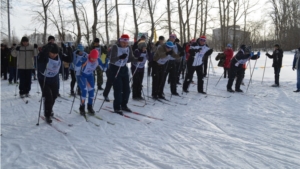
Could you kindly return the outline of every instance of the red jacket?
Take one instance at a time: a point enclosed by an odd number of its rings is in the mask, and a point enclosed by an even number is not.
[[[230,62],[233,57],[234,52],[233,51],[232,49],[226,49],[224,52],[225,56],[226,54],[226,59],[224,63],[224,68],[230,68]]]

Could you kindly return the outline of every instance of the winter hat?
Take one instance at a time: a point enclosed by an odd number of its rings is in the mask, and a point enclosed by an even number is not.
[[[99,38],[95,38],[94,41],[94,43],[99,43],[100,42]]]
[[[55,37],[53,36],[49,36],[48,39],[48,41],[53,40],[55,40]]]
[[[165,45],[169,48],[173,48],[174,46],[172,42],[170,41],[166,42]]]
[[[129,40],[129,35],[125,34],[123,34],[120,39],[121,42],[128,42]]]
[[[159,40],[165,40],[164,36],[159,36]]]
[[[243,44],[243,45],[240,46],[240,49],[245,53],[250,53],[251,51],[251,47],[245,47],[247,46]]]
[[[138,44],[138,48],[141,49],[143,49],[143,47],[147,47],[147,44],[144,42],[142,42]]]
[[[29,42],[29,39],[28,38],[24,36],[23,38],[22,36],[21,42]]]
[[[197,40],[193,39],[189,42],[192,43],[197,42],[195,41]]]
[[[232,45],[231,44],[227,44],[227,47],[232,48]]]
[[[146,38],[144,34],[141,36],[141,40],[143,37],[143,39],[147,39]]]
[[[203,36],[200,36],[200,40],[206,40],[206,36],[205,35],[201,35]]]
[[[95,62],[98,58],[99,53],[98,50],[95,49],[91,50],[91,51],[88,57],[91,62],[91,59],[94,59]]]
[[[57,46],[58,45],[54,43],[50,45],[50,51],[48,51],[55,54],[59,53],[59,47]]]
[[[176,37],[175,42],[179,42],[181,41],[177,38]]]
[[[274,47],[276,47],[280,48],[280,45],[279,44],[275,44]]]
[[[81,52],[85,51],[84,50],[84,46],[83,48],[82,44],[78,44],[77,49],[78,50]]]

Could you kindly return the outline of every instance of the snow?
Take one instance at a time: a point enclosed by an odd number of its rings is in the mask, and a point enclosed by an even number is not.
[[[210,95],[206,97],[197,93],[196,86],[191,84],[189,94],[183,94],[184,98],[173,96],[170,104],[175,104],[172,106],[163,104],[159,102],[150,103],[144,107],[136,107],[131,104],[143,104],[130,99],[128,106],[135,111],[159,118],[165,119],[162,121],[132,114],[127,114],[141,120],[140,122],[101,110],[97,115],[108,121],[115,123],[115,126],[91,117],[90,120],[101,125],[98,127],[85,121],[83,117],[73,111],[69,115],[72,98],[68,97],[70,81],[61,81],[60,93],[70,102],[58,97],[53,110],[57,117],[68,123],[73,123],[72,127],[54,120],[53,125],[67,133],[67,135],[58,132],[41,120],[40,125],[36,127],[41,95],[37,93],[37,82],[33,81],[29,103],[25,104],[22,100],[15,96],[15,85],[8,85],[7,81],[1,80],[1,167],[7,169],[18,169],[22,168],[39,169],[57,168],[62,169],[77,169],[87,168],[96,169],[127,168],[152,169],[223,168],[241,168],[245,169],[260,168],[287,168],[294,169],[300,167],[300,118],[299,114],[300,104],[299,93],[294,93],[296,85],[296,72],[292,71],[293,52],[285,52],[280,80],[281,88],[274,88],[270,87],[274,80],[273,70],[270,59],[267,60],[267,66],[263,83],[261,83],[265,58],[264,52],[257,62],[252,81],[247,94],[230,93],[226,92],[227,79],[221,78],[219,84],[215,86],[223,72],[222,68],[214,67],[215,73],[210,72],[208,90],[209,94],[225,96],[230,96],[230,98],[224,98]],[[247,69],[244,82],[246,86],[242,86],[242,90],[246,91],[251,72]],[[166,84],[164,91],[168,99],[170,96],[170,85]],[[95,110],[99,110],[102,100],[96,99]],[[147,79],[145,75],[144,82],[144,91],[147,95]],[[75,99],[74,109],[79,110],[79,100]],[[213,66],[218,65],[214,59],[217,53],[213,53],[212,58]],[[112,103],[105,102],[104,107],[112,107]],[[189,103],[186,105],[176,105],[174,102]],[[113,99],[113,91],[110,91],[110,98]],[[102,98],[101,90],[98,94],[98,98]],[[256,61],[251,61],[252,68]],[[178,90],[181,94],[181,85]]]

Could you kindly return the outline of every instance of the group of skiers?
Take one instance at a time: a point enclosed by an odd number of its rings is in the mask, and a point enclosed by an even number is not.
[[[80,43],[74,51],[70,44],[61,43],[60,47],[56,44],[53,36],[48,36],[48,43],[38,50],[37,44],[31,45],[27,37],[23,37],[20,44],[12,47],[8,52],[1,43],[1,74],[4,74],[4,79],[7,79],[5,69],[6,67],[2,64],[8,56],[14,59],[16,71],[11,70],[9,74],[16,74],[14,83],[19,76],[19,94],[21,98],[28,97],[31,87],[31,82],[32,70],[36,65],[38,81],[42,92],[42,101],[44,104],[44,112],[46,123],[52,123],[51,116],[53,116],[53,107],[56,99],[59,95],[59,73],[63,62],[69,65],[69,70],[71,75],[70,90],[70,95],[75,97],[77,92],[80,97],[80,104],[79,109],[81,115],[85,115],[85,103],[87,97],[87,112],[91,114],[95,114],[93,107],[95,88],[95,79],[97,79],[97,90],[103,90],[103,73],[106,72],[107,80],[103,93],[104,101],[109,101],[108,95],[112,86],[114,91],[114,95],[113,108],[115,113],[123,115],[123,111],[131,112],[130,108],[127,106],[132,88],[132,99],[137,100],[143,100],[143,82],[145,71],[145,65],[148,60],[147,76],[152,76],[152,93],[151,95],[153,99],[166,99],[164,93],[164,89],[167,79],[170,86],[171,95],[178,96],[177,87],[181,84],[179,80],[181,74],[183,80],[182,91],[188,93],[188,89],[193,80],[194,71],[197,75],[197,91],[201,94],[206,94],[203,78],[207,75],[207,66],[208,60],[213,51],[206,43],[206,36],[201,36],[181,46],[178,39],[175,34],[171,34],[166,41],[162,35],[157,43],[147,43],[145,36],[143,36],[131,47],[129,44],[129,36],[125,33],[119,38],[117,43],[109,48],[100,45],[99,39],[95,38],[89,52],[86,52],[84,48]],[[232,47],[229,43],[225,50],[216,57],[216,60],[220,60],[219,66],[224,67],[224,78],[228,77],[227,92],[243,92],[240,87],[244,76],[247,63],[250,60],[256,60],[260,58],[260,51],[255,54],[251,50],[251,46],[241,45],[235,56]],[[269,58],[273,59],[273,63],[275,78],[275,83],[272,87],[279,87],[279,82],[280,70],[282,63],[283,52],[279,45],[276,44],[272,55],[265,53]],[[300,47],[295,55],[293,66],[293,70],[297,69],[297,90],[294,92],[300,92]],[[131,77],[130,79],[129,69],[126,63],[131,63]],[[235,90],[232,89],[232,85],[236,78]],[[74,88],[77,82],[77,89]],[[10,77],[9,82],[13,81]],[[94,77],[96,72],[97,78]]]

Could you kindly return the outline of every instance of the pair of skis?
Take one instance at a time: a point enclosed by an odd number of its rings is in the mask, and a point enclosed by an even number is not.
[[[47,123],[47,124],[57,131],[65,135],[67,135],[67,132],[64,131],[60,129],[56,126],[51,123]],[[63,123],[70,127],[74,126],[73,125],[73,124],[68,123],[54,116],[51,118],[58,122]],[[45,117],[44,116],[40,116],[41,119],[45,121]]]

